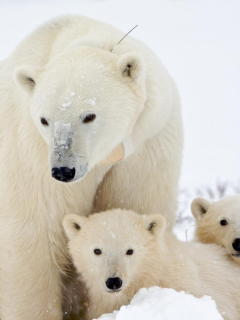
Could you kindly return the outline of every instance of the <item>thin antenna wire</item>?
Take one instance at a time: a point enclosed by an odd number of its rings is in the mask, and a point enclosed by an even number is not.
[[[128,35],[137,27],[139,26],[137,25],[135,26],[125,35],[124,36],[124,37],[120,39],[120,41],[115,45],[117,45]]]

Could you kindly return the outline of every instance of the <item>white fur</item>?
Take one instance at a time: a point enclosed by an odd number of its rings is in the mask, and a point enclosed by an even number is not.
[[[85,216],[95,211],[116,207],[133,209],[142,213],[161,212],[166,215],[170,229],[174,223],[177,201],[178,180],[180,172],[182,148],[182,124],[178,94],[172,79],[154,54],[146,46],[130,37],[116,45],[124,33],[106,24],[79,16],[66,16],[50,21],[35,31],[22,42],[8,59],[2,62],[0,73],[0,177],[1,181],[0,188],[0,253],[0,318],[9,320],[42,319],[61,319],[61,276],[66,262],[66,247],[61,226],[61,222],[65,214],[70,212]],[[97,165],[105,158],[122,142],[131,140],[133,153],[116,165],[101,166]],[[50,169],[54,166],[63,166],[76,167],[75,183],[67,184],[58,182],[52,178]],[[93,123],[83,124],[84,115],[94,112],[97,116]],[[48,128],[40,123],[40,117],[45,117],[49,123]]]
[[[227,254],[238,263],[240,263],[240,252],[235,250],[233,246],[235,240],[240,238],[240,195],[236,195],[230,197],[224,198],[216,202],[211,202],[206,199],[202,198],[197,198],[193,201],[191,206],[193,214],[196,220],[196,227],[195,236],[196,240],[205,243],[214,243],[223,246],[226,250]],[[221,220],[227,220],[227,225],[221,225]]]
[[[87,287],[89,295],[89,310],[88,319],[94,319],[105,313],[109,313],[119,309],[123,305],[128,304],[136,292],[143,287],[149,287],[157,285],[164,288],[172,288],[178,291],[184,291],[198,297],[209,295],[215,300],[218,309],[225,320],[234,320],[239,319],[240,315],[239,301],[240,297],[240,288],[239,267],[231,260],[226,257],[224,250],[219,246],[213,244],[189,243],[179,241],[169,230],[165,230],[166,224],[166,219],[157,213],[146,216],[142,216],[130,211],[124,211],[117,209],[92,215],[88,218],[71,214],[66,216],[63,221],[63,225],[69,240],[69,248],[71,256]],[[106,284],[107,278],[121,278],[122,282],[121,291],[109,293]],[[96,247],[103,252],[99,255],[93,254]],[[128,249],[133,249],[133,255],[125,255]]]

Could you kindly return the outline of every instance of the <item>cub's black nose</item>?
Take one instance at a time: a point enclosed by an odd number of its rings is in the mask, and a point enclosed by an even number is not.
[[[232,244],[233,249],[236,251],[240,252],[240,238],[235,238]]]
[[[75,174],[75,168],[69,169],[71,168],[65,167],[61,167],[59,168],[55,167],[53,168],[52,169],[52,177],[59,181],[64,182],[68,182],[72,180],[74,178]]]
[[[116,277],[117,278],[108,278],[106,282],[107,289],[108,288],[112,290],[117,290],[121,288],[122,284],[122,280],[120,278]]]

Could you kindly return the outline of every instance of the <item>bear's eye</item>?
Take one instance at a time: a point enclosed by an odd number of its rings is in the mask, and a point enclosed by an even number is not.
[[[127,250],[126,255],[132,255],[134,251],[132,249],[128,249],[130,250]]]
[[[99,249],[94,249],[94,253],[97,255],[101,255],[102,251]]]
[[[76,223],[74,221],[73,225],[76,230],[80,230],[80,226]]]
[[[41,122],[44,126],[48,126],[49,125],[46,119],[45,118],[41,118],[40,120]]]
[[[220,224],[223,226],[227,225],[229,223],[224,219],[220,221]]]
[[[96,116],[95,114],[90,114],[88,115],[84,118],[83,123],[87,123],[92,122],[95,120]]]

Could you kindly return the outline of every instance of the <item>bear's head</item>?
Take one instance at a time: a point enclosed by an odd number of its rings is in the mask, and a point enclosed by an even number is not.
[[[158,251],[159,239],[166,226],[166,220],[161,214],[153,214],[146,216],[142,216],[130,211],[117,209],[92,215],[88,218],[72,214],[66,215],[63,221],[63,225],[66,234],[69,239],[69,248],[70,254],[77,269],[81,274],[88,288],[93,290],[99,294],[109,295],[109,299],[118,299],[118,294],[128,295],[133,296],[135,292],[131,292],[131,290],[138,290],[141,286],[141,281],[149,277],[149,270],[153,268],[153,262],[156,257]]]
[[[203,198],[197,198],[192,202],[191,209],[194,216],[196,220],[196,228],[195,235],[197,240],[206,243],[214,243],[222,246],[226,248],[227,253],[240,263],[240,195],[235,195],[237,196],[228,197],[220,200],[216,202],[211,202]]]
[[[124,157],[124,145],[130,145],[130,137],[137,119],[143,108],[146,99],[145,86],[145,74],[143,58],[137,53],[126,53],[119,56],[101,48],[83,45],[69,47],[43,67],[21,66],[16,69],[14,77],[19,87],[29,95],[31,114],[37,128],[49,146],[49,162],[53,178],[63,182],[75,182],[81,179],[96,165],[103,163],[113,155],[116,161]]]

